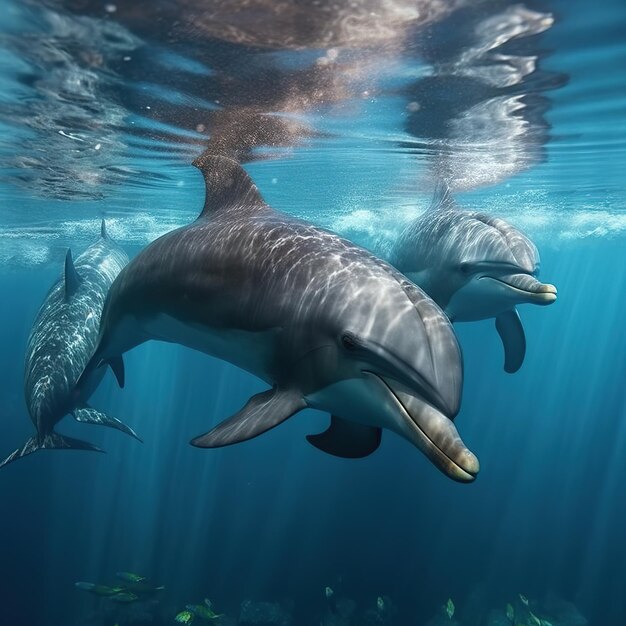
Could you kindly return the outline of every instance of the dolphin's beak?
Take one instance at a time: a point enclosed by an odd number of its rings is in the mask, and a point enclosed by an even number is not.
[[[414,394],[404,390],[394,380],[388,380],[370,372],[364,373],[378,380],[385,388],[397,410],[398,419],[394,429],[417,447],[447,476],[459,482],[473,482],[479,471],[479,460],[463,443],[452,420],[430,404]]]
[[[521,302],[531,303],[541,305],[547,305],[553,303],[557,298],[557,290],[554,285],[542,283],[533,276],[529,274],[518,273],[516,274],[500,275],[496,277],[490,276],[484,276],[479,280],[491,280],[502,284],[509,290],[513,290],[519,298]]]

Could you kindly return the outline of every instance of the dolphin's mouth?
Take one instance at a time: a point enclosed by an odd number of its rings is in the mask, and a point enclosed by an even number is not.
[[[463,443],[452,421],[432,405],[411,393],[397,392],[390,383],[380,376],[370,371],[363,372],[373,377],[381,383],[401,413],[402,419],[397,430],[415,445],[422,450],[435,466],[452,479],[461,482],[472,482],[476,477],[479,471],[479,463],[477,458]]]
[[[479,280],[490,280],[505,286],[510,290],[517,294],[521,301],[542,305],[547,305],[553,303],[557,298],[557,290],[554,285],[542,283],[533,276],[529,274],[511,274],[498,277],[485,275],[480,277]]]

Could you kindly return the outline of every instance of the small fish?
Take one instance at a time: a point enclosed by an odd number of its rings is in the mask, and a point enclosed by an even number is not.
[[[139,582],[141,583],[129,583],[124,587],[128,590],[141,595],[152,595],[159,591],[166,589],[163,585],[155,587],[149,584]]]
[[[520,599],[522,603],[526,606],[530,605],[529,604],[529,601],[527,597],[520,593],[519,596]]]
[[[147,578],[139,576],[135,574],[124,572],[119,572],[115,575],[126,581],[123,586],[127,591],[144,596],[153,594],[164,589],[164,586],[155,586],[149,582]]]
[[[110,600],[119,603],[129,603],[137,601],[139,598],[136,594],[126,591],[122,591],[122,592],[108,597]]]
[[[377,596],[377,608],[379,612],[380,612],[384,611],[385,607],[385,602],[383,598],[379,596],[378,598]]]
[[[194,618],[194,614],[188,610],[184,610],[176,615],[175,621],[184,624],[190,624]]]
[[[327,599],[329,599],[333,597],[334,593],[333,589],[327,586],[326,588],[325,586],[325,595]]]
[[[147,580],[147,578],[138,575],[130,572],[117,572],[116,577],[127,582],[136,583],[143,582]]]
[[[531,611],[529,611],[529,614],[531,622],[537,626],[541,626],[541,620]]]
[[[187,605],[186,609],[191,612],[197,617],[206,621],[209,621],[217,619],[223,615],[217,614],[212,610],[210,601],[207,606],[207,600],[205,600],[205,604],[193,605]]]
[[[513,606],[509,603],[506,606],[506,615],[509,620],[509,621],[514,622],[515,618],[515,614]]]
[[[451,598],[449,598],[446,603],[444,607],[445,612],[449,619],[452,619],[453,616],[455,611],[455,606]]]
[[[106,597],[108,596],[112,596],[124,591],[124,589],[120,587],[111,587],[92,583],[84,582],[76,582],[75,587],[84,591],[86,591],[95,595]]]

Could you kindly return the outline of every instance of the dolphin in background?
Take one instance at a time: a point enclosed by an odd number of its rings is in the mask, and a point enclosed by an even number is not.
[[[239,162],[206,153],[194,161],[206,180],[206,202],[197,221],[162,236],[143,250],[122,271],[110,289],[103,312],[98,346],[79,382],[79,386],[109,363],[119,363],[123,353],[150,339],[178,343],[232,363],[266,381],[272,388],[254,396],[233,416],[192,441],[193,446],[212,448],[238,443],[260,435],[309,406],[332,414],[329,430],[307,438],[314,446],[328,453],[345,458],[366,457],[378,448],[383,427],[396,432],[419,448],[445,475],[462,482],[473,481],[478,471],[478,461],[462,442],[452,421],[459,409],[463,377],[461,355],[450,321],[430,298],[384,261],[336,235],[269,208]]]
[[[557,291],[553,285],[541,283],[536,277],[539,272],[540,263],[538,249],[526,236],[505,221],[479,212],[463,210],[457,207],[448,188],[441,184],[436,190],[431,207],[402,232],[391,254],[390,260],[392,264],[433,298],[453,322],[495,318],[497,331],[502,341],[505,354],[504,370],[510,374],[519,370],[525,357],[526,345],[525,334],[516,306],[525,303],[547,305],[556,301]]]
[[[79,392],[75,388],[75,384],[96,347],[101,312],[110,286],[128,260],[126,253],[109,237],[103,219],[100,238],[73,261],[71,250],[67,252],[63,274],[52,286],[38,313],[29,337],[26,352],[24,389],[27,408],[37,433],[1,463],[0,467],[40,449],[75,449],[100,451],[97,446],[56,433],[53,428],[65,415],[70,414],[79,422],[111,426],[137,438],[134,431],[115,418],[106,415],[87,405],[86,401],[100,382],[106,370],[101,370]],[[120,370],[114,368],[121,385]]]

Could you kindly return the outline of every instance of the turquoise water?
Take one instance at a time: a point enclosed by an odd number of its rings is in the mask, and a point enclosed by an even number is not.
[[[0,291],[3,305],[0,329],[0,438],[5,456],[33,433],[22,394],[24,350],[33,319],[49,287],[59,276],[68,246],[77,254],[96,239],[104,216],[111,236],[132,256],[157,236],[195,219],[204,201],[203,177],[189,164],[205,147],[241,160],[271,206],[334,231],[385,257],[404,226],[427,209],[436,180],[445,178],[461,206],[506,218],[538,244],[542,279],[558,286],[558,300],[550,308],[520,306],[528,341],[526,361],[514,376],[502,372],[502,349],[491,321],[455,325],[466,366],[463,399],[456,425],[481,462],[481,474],[473,485],[455,484],[436,470],[419,451],[389,432],[376,454],[356,462],[322,455],[304,437],[325,427],[327,416],[310,410],[254,441],[219,450],[197,450],[187,442],[237,410],[265,385],[233,366],[175,345],[151,342],[125,354],[127,383],[122,391],[109,374],[90,402],[133,426],[145,443],[65,419],[58,430],[99,444],[107,453],[42,452],[1,470],[3,513],[0,523],[0,623],[26,626],[168,624],[185,605],[209,597],[225,623],[239,623],[244,601],[278,603],[296,626],[343,624],[504,624],[507,602],[523,614],[522,593],[536,614],[556,625],[626,623],[623,474],[626,470],[626,410],[623,398],[626,340],[622,327],[626,280],[624,258],[626,227],[626,8],[617,0],[594,6],[584,2],[384,3],[362,14],[343,1],[318,21],[314,8],[288,2],[282,20],[256,3],[253,20],[229,3],[164,2],[140,8],[138,3],[6,2],[0,33]],[[113,584],[117,571],[135,571],[166,587],[156,599],[121,607],[77,591],[76,580]],[[353,617],[341,623],[329,613],[324,587],[355,603]],[[451,620],[441,610],[450,597],[457,608]],[[344,10],[362,17],[333,22]]]

